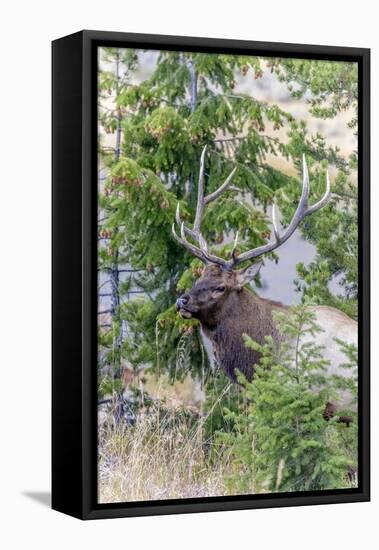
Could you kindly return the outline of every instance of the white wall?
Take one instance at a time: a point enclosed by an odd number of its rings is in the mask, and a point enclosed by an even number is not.
[[[378,454],[374,451],[372,503],[342,505],[91,522],[83,523],[54,512],[25,493],[34,493],[45,501],[50,481],[50,397],[50,70],[50,40],[84,28],[151,33],[192,35],[259,40],[369,47],[373,50],[373,98],[378,95],[378,28],[374,2],[368,0],[336,2],[322,0],[307,2],[295,0],[263,2],[243,0],[209,2],[194,0],[184,2],[163,0],[91,2],[66,0],[52,2],[12,0],[2,4],[1,46],[0,127],[2,160],[1,167],[1,250],[2,305],[1,400],[0,503],[1,509],[1,539],[8,538],[3,548],[48,548],[61,549],[85,547],[92,549],[120,548],[228,548],[253,547],[261,549],[355,549],[367,540],[366,548],[373,548],[378,539]],[[373,154],[373,204],[378,206],[376,154]],[[373,121],[373,153],[378,147],[378,114],[374,104]],[[379,399],[374,397],[373,447],[377,444],[376,428]],[[374,290],[374,335],[378,312],[378,293]],[[379,230],[377,215],[373,221],[373,242]],[[373,281],[377,278],[377,254],[373,258]],[[375,375],[373,397],[378,390]]]

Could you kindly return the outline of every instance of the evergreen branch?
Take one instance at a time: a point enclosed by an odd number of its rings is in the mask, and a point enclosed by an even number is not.
[[[358,201],[358,196],[351,195],[348,193],[346,193],[338,191],[333,191],[332,195],[335,195],[333,196],[344,198],[355,201]]]
[[[247,134],[243,136],[238,136],[227,138],[217,138],[213,140],[211,140],[215,143],[221,143],[239,141],[243,141],[251,137]],[[273,137],[266,134],[263,134],[259,133],[259,136],[264,139],[270,141],[274,142],[275,144],[280,145],[281,143],[279,139],[280,138]]]

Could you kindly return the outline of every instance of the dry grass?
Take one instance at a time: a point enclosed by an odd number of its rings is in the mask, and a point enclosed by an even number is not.
[[[134,426],[126,426],[123,422],[116,426],[112,423],[99,423],[98,452],[98,487],[99,503],[126,502],[214,496],[222,496],[230,493],[225,484],[229,468],[229,454],[224,449],[205,439],[205,424],[216,407],[230,390],[231,384],[222,389],[205,416],[201,412],[202,408],[194,405],[193,397],[178,401],[176,394],[172,396],[172,389],[168,395],[165,381],[160,379],[158,384],[150,388],[156,399],[153,406],[147,411],[142,408]],[[206,453],[212,446],[212,462]],[[192,384],[189,392],[192,396],[194,392]],[[185,380],[184,387],[189,384]]]
[[[141,417],[133,427],[102,428],[99,435],[99,503],[130,501],[139,501],[224,495],[226,491],[224,480],[226,466],[221,458],[211,466],[205,457],[203,435],[203,421],[199,420],[189,429],[188,420],[167,412],[162,417],[159,410],[152,415]]]

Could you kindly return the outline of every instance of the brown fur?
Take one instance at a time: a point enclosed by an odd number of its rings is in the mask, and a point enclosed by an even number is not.
[[[183,316],[189,316],[199,319],[204,333],[212,342],[217,361],[231,379],[236,382],[235,368],[239,370],[251,381],[254,371],[254,366],[259,360],[260,354],[244,346],[243,334],[247,334],[259,343],[263,344],[266,336],[272,336],[275,340],[279,340],[279,334],[275,326],[272,316],[272,310],[284,310],[288,308],[282,304],[260,298],[251,291],[244,287],[238,272],[226,272],[215,266],[207,266],[201,278],[196,282],[191,290],[183,296],[181,300],[186,300],[184,307],[180,309],[180,299],[178,307]],[[224,288],[223,292],[216,290]]]
[[[193,317],[200,321],[204,334],[211,340],[216,358],[218,363],[232,381],[237,382],[236,369],[243,373],[249,381],[253,378],[255,364],[259,362],[260,357],[259,353],[246,347],[242,335],[246,334],[262,345],[266,336],[272,336],[275,341],[280,341],[280,335],[275,325],[272,315],[273,311],[286,311],[289,307],[277,302],[261,298],[243,286],[257,274],[257,268],[253,266],[245,271],[224,271],[220,267],[212,265],[205,268],[201,277],[193,286],[191,290],[178,299],[177,307],[183,317]],[[323,413],[324,419],[328,421],[336,415],[336,406],[328,402]],[[353,419],[348,416],[340,416],[339,421],[349,426]],[[330,308],[330,315],[335,315],[337,310]]]

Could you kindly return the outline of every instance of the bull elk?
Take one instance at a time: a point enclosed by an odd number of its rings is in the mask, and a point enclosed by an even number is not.
[[[237,255],[238,231],[235,237],[230,259],[226,260],[210,252],[208,245],[200,230],[204,209],[210,202],[215,200],[230,187],[236,167],[217,190],[204,197],[204,166],[206,146],[201,154],[196,214],[192,228],[186,226],[181,219],[178,203],[175,222],[180,228],[179,236],[173,223],[172,229],[173,237],[191,253],[205,264],[202,276],[196,281],[191,290],[180,296],[176,303],[177,310],[182,317],[199,319],[202,336],[210,340],[216,361],[232,381],[236,382],[236,368],[251,380],[254,373],[254,366],[259,360],[259,354],[243,344],[243,333],[263,345],[266,336],[272,336],[276,342],[281,338],[272,316],[272,311],[289,309],[286,305],[262,298],[245,287],[258,273],[263,262],[255,262],[242,269],[235,269],[240,265],[254,260],[276,249],[289,239],[304,218],[321,209],[331,197],[329,176],[326,174],[326,191],[322,198],[312,206],[308,205],[309,189],[309,176],[305,159],[303,155],[303,180],[301,197],[292,220],[282,234],[279,230],[275,204],[272,209],[273,239],[268,243]],[[350,344],[357,344],[357,323],[339,310],[326,306],[312,306],[317,323],[323,330],[318,337],[318,343],[324,347],[324,356],[329,365],[327,374],[347,375],[346,369],[340,367],[346,359],[335,339],[338,338]],[[351,395],[344,391],[337,407],[346,408],[351,405]],[[328,404],[326,411],[329,416],[336,411],[336,404]]]

